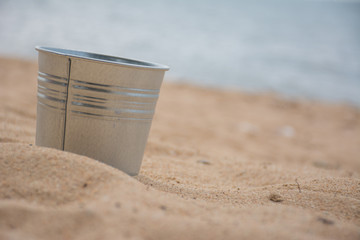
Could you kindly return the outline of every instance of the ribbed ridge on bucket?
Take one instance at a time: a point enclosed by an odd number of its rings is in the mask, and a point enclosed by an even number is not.
[[[151,120],[153,116],[155,107],[159,94],[159,90],[142,89],[134,88],[126,88],[118,86],[93,83],[71,79],[70,82],[69,104],[68,109],[72,113],[89,117],[100,117],[104,119],[119,118],[138,120]]]
[[[67,95],[67,85],[68,83],[66,78],[64,78],[41,72],[38,72],[38,91],[37,95],[39,104],[43,105],[47,107],[59,110],[65,110],[65,107]]]
[[[95,117],[105,119],[117,119],[119,118],[135,120],[151,120],[153,116],[156,104],[159,94],[159,90],[151,89],[127,88],[118,86],[93,83],[71,79],[70,84],[67,112],[70,113],[88,117]],[[60,110],[65,110],[68,83],[66,78],[56,76],[45,73],[39,72],[38,81],[38,103],[50,108]]]

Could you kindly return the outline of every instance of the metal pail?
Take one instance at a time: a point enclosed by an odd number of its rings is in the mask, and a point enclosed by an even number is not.
[[[38,96],[37,113],[36,145],[64,150],[93,158],[117,168],[131,175],[137,175],[140,168],[159,93],[164,74],[169,68],[163,65],[141,61],[85,52],[45,47],[35,47],[39,54]]]

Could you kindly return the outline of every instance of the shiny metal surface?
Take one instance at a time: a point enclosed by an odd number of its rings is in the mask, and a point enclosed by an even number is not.
[[[168,67],[159,64],[77,51],[53,48],[37,47],[39,54],[38,96],[36,145],[55,148],[87,156],[96,159],[119,169],[131,175],[138,175],[147,139],[164,75]]]

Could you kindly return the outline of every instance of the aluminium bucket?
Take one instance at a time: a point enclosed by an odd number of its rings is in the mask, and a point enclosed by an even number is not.
[[[125,172],[130,175],[137,175],[140,168],[159,93],[164,74],[169,68],[163,65],[148,62],[85,52],[45,47],[35,47],[39,53],[38,92],[36,137],[36,145],[58,149],[84,155],[108,164]]]

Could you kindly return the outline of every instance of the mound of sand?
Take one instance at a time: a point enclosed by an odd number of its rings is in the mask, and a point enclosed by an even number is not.
[[[221,91],[171,83],[164,84],[154,120],[140,175],[135,178],[90,158],[52,149],[34,146],[36,115],[36,81],[37,67],[34,63],[11,59],[0,59],[0,239],[241,239],[358,239],[360,235],[360,111],[354,107],[305,101],[285,100],[270,94],[253,95],[230,91]]]

